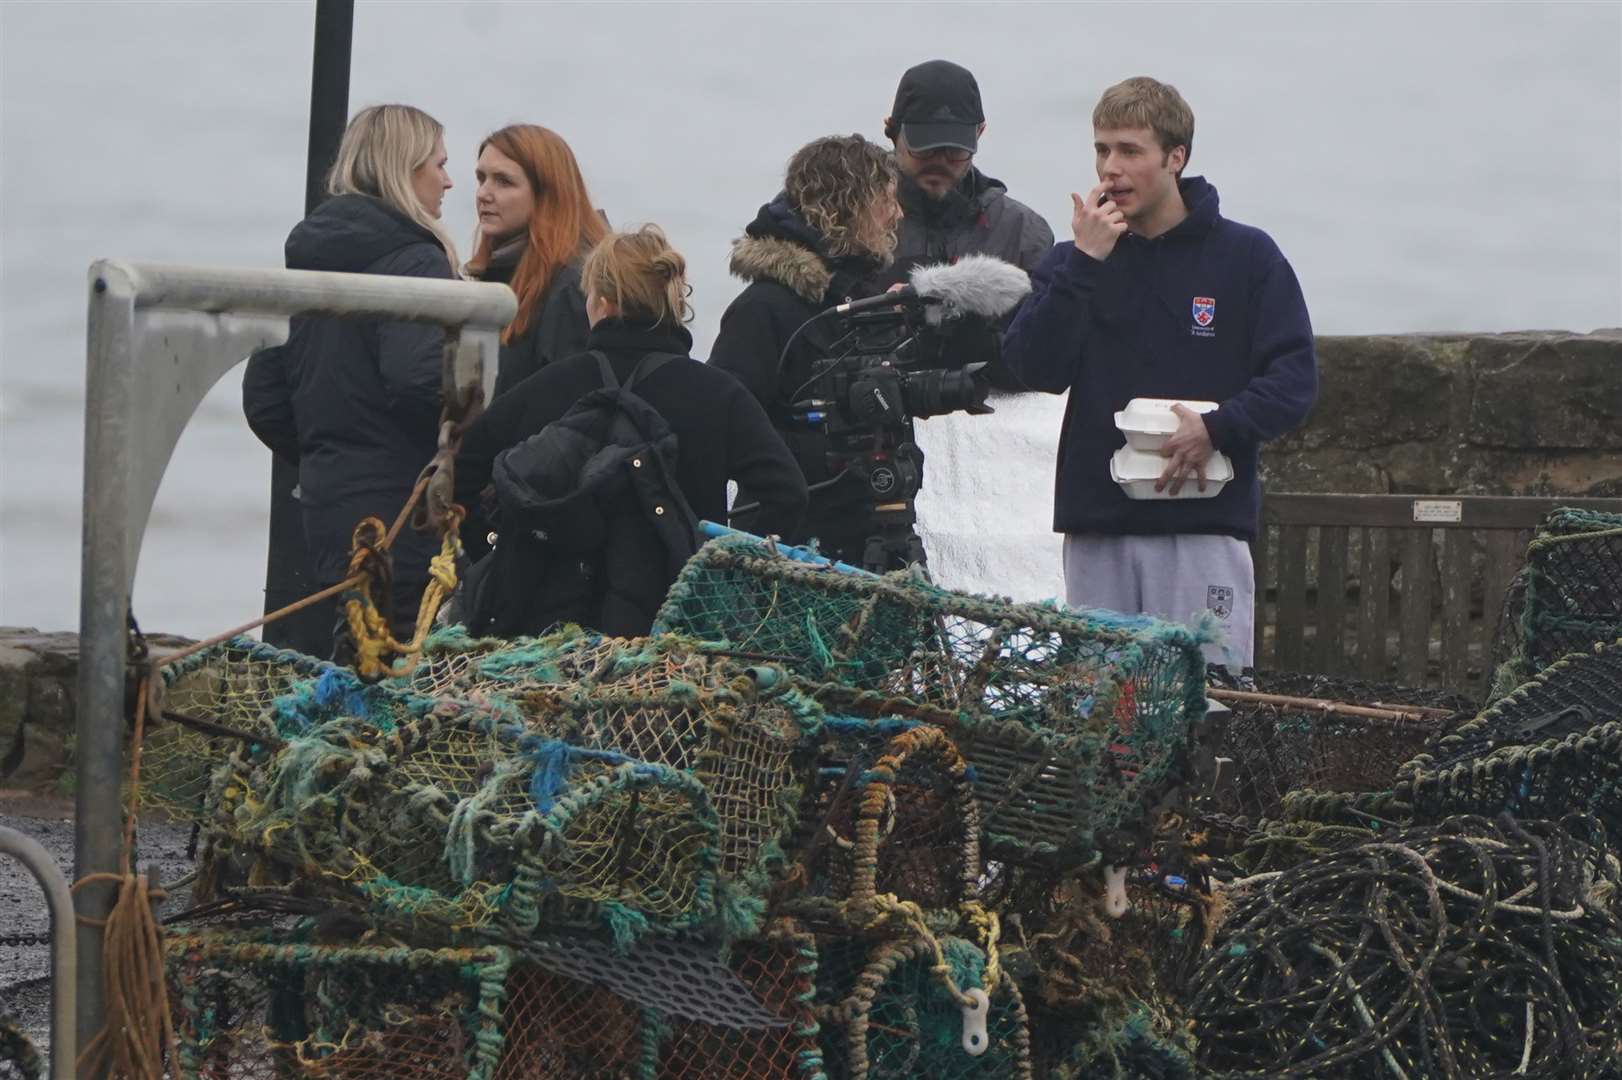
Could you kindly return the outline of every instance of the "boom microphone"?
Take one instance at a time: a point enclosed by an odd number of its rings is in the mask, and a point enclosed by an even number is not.
[[[909,284],[889,292],[846,302],[833,308],[841,316],[879,308],[906,306],[939,306],[940,310],[928,311],[930,323],[971,313],[993,319],[1014,308],[1031,290],[1028,273],[1014,265],[991,256],[972,254],[961,258],[954,263],[919,266],[911,271]]]
[[[934,298],[944,306],[946,318],[967,313],[995,319],[1013,309],[1031,290],[1029,275],[1023,270],[1003,260],[988,255],[970,254],[953,263],[916,267],[910,274],[911,287],[921,296]]]

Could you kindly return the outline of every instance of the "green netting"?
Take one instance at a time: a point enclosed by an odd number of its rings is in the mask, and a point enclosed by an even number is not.
[[[1098,857],[1128,860],[1147,842],[1155,810],[1187,776],[1190,731],[1204,714],[1202,632],[1142,618],[1013,603],[942,590],[915,574],[863,575],[807,563],[751,537],[731,536],[710,541],[684,569],[658,619],[663,629],[706,639],[735,654],[784,663],[831,712],[875,718],[896,715],[920,718],[945,727],[972,767],[987,853],[1000,860],[1066,866]]]
[[[823,1043],[828,1075],[836,1080],[895,1080],[916,1077],[962,1080],[985,1078],[1027,1078],[1032,1077],[1028,1020],[1018,988],[1006,973],[995,974],[988,987],[986,955],[970,942],[946,936],[940,940],[940,956],[921,938],[906,938],[873,945],[852,983],[836,991],[838,1003],[824,1009]],[[985,990],[989,1000],[985,1023],[986,1046],[977,1053],[966,1052],[966,1010],[953,990]],[[847,960],[842,971],[848,976],[853,969]]]
[[[1020,718],[1066,734],[1082,730],[1095,711],[1123,725],[1189,720],[1203,712],[1204,663],[1199,650],[1210,634],[1145,618],[1016,603],[944,590],[913,571],[879,577],[802,562],[753,537],[735,535],[711,540],[686,564],[658,616],[656,629],[725,644],[738,652],[778,660],[812,683],[827,682],[941,709]]]
[[[1520,653],[1514,667],[1522,678],[1570,653],[1622,637],[1622,515],[1565,508],[1550,513],[1527,548],[1525,592],[1520,621]]]
[[[1434,740],[1463,723],[1474,711],[1469,700],[1449,692],[1337,677],[1257,672],[1253,689],[1262,693],[1328,702],[1329,709],[1297,703],[1227,700],[1228,715],[1211,729],[1210,754],[1221,762],[1216,782],[1193,803],[1195,817],[1203,822],[1213,815],[1244,819],[1250,824],[1279,817],[1286,794],[1304,789],[1325,793],[1354,793],[1390,789],[1399,768]],[[1335,705],[1400,710],[1408,706],[1452,710],[1452,717],[1381,718],[1336,710]]]
[[[364,1078],[437,1077],[482,1080],[493,1077],[504,1053],[503,1013],[512,958],[503,948],[436,950],[384,945],[328,945],[306,940],[271,942],[266,936],[219,931],[172,938],[166,943],[167,971],[179,1045],[172,1071],[178,1077],[270,1078],[283,1076]]]
[[[242,636],[159,668],[163,684],[162,717],[151,717],[142,752],[141,808],[200,823],[210,816],[208,793],[214,774],[244,742],[276,733],[272,704],[298,683],[318,677],[332,665]],[[203,722],[187,727],[186,720]]]

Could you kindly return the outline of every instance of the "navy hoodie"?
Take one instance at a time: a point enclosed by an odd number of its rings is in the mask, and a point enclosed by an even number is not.
[[[1188,217],[1154,240],[1125,233],[1105,261],[1094,260],[1066,240],[1053,247],[1033,276],[1033,293],[1023,302],[1005,336],[1002,356],[1011,373],[1030,389],[1069,394],[1058,453],[1053,529],[1058,532],[1125,535],[1206,533],[1254,540],[1259,518],[1258,449],[1303,422],[1317,394],[1317,373],[1311,324],[1296,276],[1276,245],[1263,231],[1220,217],[1216,188],[1197,176],[1179,182]],[[1217,401],[1220,408],[1204,417],[1213,445],[1232,460],[1236,475],[1215,498],[1130,501],[1110,476],[1110,457],[1125,441],[1112,416],[1135,396]]]

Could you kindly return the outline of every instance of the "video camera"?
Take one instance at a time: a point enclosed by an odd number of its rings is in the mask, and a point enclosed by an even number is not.
[[[812,487],[830,486],[854,475],[864,483],[871,500],[868,522],[851,522],[851,533],[865,529],[896,558],[888,559],[870,549],[862,561],[870,568],[888,568],[884,563],[922,561],[922,547],[913,531],[913,501],[921,488],[923,455],[914,442],[911,421],[958,412],[991,414],[984,371],[999,347],[997,318],[1013,308],[1030,289],[1028,276],[1014,265],[986,256],[968,256],[951,265],[919,267],[912,272],[909,286],[826,309],[795,331],[783,352],[785,358],[797,337],[814,323],[838,320],[838,329],[812,364],[808,378],[784,396],[789,424],[825,435],[828,479]]]

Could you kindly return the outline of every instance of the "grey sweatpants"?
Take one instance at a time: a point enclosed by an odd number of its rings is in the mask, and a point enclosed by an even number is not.
[[[1222,631],[1219,641],[1205,648],[1207,660],[1236,670],[1253,665],[1253,616],[1254,572],[1249,546],[1234,537],[1200,534],[1138,536],[1066,534],[1063,546],[1067,604],[1076,607],[1098,607],[1125,613],[1145,614],[1184,623],[1209,610]]]

